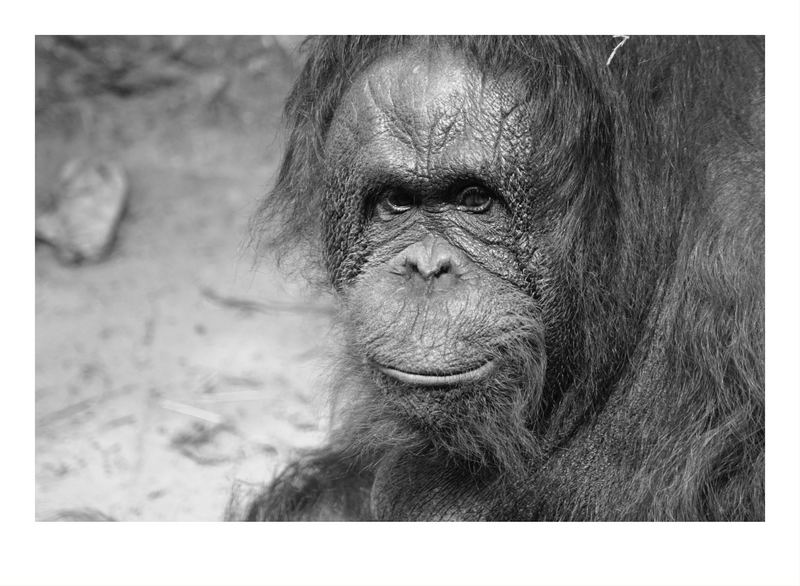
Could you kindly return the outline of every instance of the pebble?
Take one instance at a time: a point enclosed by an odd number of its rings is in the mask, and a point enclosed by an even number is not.
[[[75,264],[85,262],[98,262],[108,255],[113,245],[128,199],[128,181],[122,166],[111,162],[76,159],[69,162],[62,168],[57,185],[51,194],[49,205],[36,219],[36,238],[53,246],[59,259],[66,264]]]

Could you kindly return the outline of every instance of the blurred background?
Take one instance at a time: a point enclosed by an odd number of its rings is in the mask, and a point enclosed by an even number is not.
[[[257,259],[248,246],[248,219],[272,181],[281,152],[281,106],[302,63],[298,37],[36,37],[36,517],[45,521],[70,510],[73,517],[106,515],[121,520],[221,520],[233,488],[247,491],[268,480],[296,450],[317,445],[324,436],[328,413],[319,387],[329,345],[331,300],[278,272],[270,255]]]

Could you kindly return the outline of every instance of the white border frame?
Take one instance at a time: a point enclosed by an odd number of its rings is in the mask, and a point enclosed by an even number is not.
[[[673,0],[659,4],[640,1],[492,2],[296,2],[277,6],[268,2],[183,3],[146,0],[134,2],[46,2],[6,4],[4,12],[2,112],[6,113],[3,153],[6,164],[3,223],[2,265],[4,269],[2,354],[10,372],[3,389],[0,436],[0,582],[19,584],[302,584],[306,583],[359,584],[435,583],[448,584],[800,584],[800,491],[798,339],[800,183],[798,179],[800,12],[796,0],[778,2]],[[117,34],[232,33],[487,33],[766,34],[767,38],[767,199],[767,519],[765,523],[627,524],[295,524],[131,523],[110,524],[34,523],[33,412],[34,369],[33,246],[24,254],[22,243],[30,237],[33,217],[33,34],[88,32]],[[28,166],[19,159],[26,152]]]

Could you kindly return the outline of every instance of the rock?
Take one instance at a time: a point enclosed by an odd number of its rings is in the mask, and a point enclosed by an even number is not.
[[[98,510],[90,508],[79,509],[63,510],[56,513],[49,517],[44,519],[45,521],[58,522],[56,521],[67,522],[111,522],[116,521],[116,519]]]
[[[70,264],[101,261],[110,252],[127,202],[128,182],[124,171],[118,164],[78,159],[68,162],[61,171],[58,183],[50,198],[49,205],[36,219],[36,238],[52,245],[61,261]]]

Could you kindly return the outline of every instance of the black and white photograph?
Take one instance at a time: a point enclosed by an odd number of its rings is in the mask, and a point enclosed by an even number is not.
[[[149,520],[217,519],[234,480],[229,520],[760,521],[764,514],[764,37],[692,37],[340,36],[299,39],[268,37],[55,37],[37,38],[37,235],[37,515]],[[271,173],[278,176],[248,225],[256,256],[254,272],[234,260],[252,196]],[[287,134],[268,173],[258,157],[266,120],[275,120],[283,92]],[[311,396],[314,368],[327,368],[328,413]],[[308,296],[282,287],[281,265],[312,283]]]
[[[80,34],[82,27],[40,29],[35,34],[34,206],[35,234],[33,313],[34,377],[17,385],[26,409],[5,416],[25,421],[27,474],[19,495],[34,508],[21,517],[47,552],[64,542],[65,583],[96,583],[123,559],[122,583],[268,583],[351,583],[557,583],[789,583],[800,575],[798,508],[797,495],[797,380],[766,369],[779,363],[796,378],[798,250],[775,255],[797,239],[797,127],[790,142],[772,143],[782,110],[769,104],[780,74],[788,96],[798,96],[798,71],[771,66],[777,43],[764,27],[643,33],[572,26],[563,34],[439,34],[384,34],[353,25],[343,34],[201,34],[128,33]],[[368,564],[423,547],[417,565],[367,574]],[[426,569],[438,542],[464,556],[465,567]],[[468,573],[468,559],[497,549],[501,571]],[[349,580],[347,560],[364,541],[371,560]],[[608,555],[617,539],[636,561],[625,570]],[[16,579],[56,582],[56,569]],[[192,530],[204,545],[193,549],[179,537]],[[795,181],[776,189],[779,168]],[[170,568],[145,573],[158,557]],[[610,565],[591,574],[592,558]],[[775,200],[792,200],[776,215]]]

